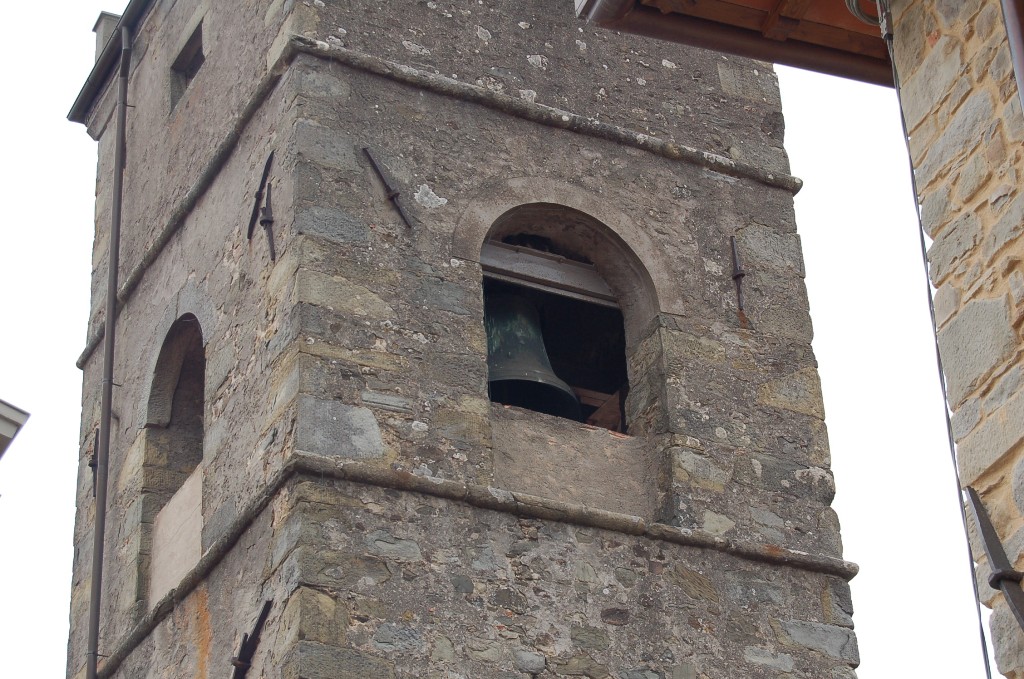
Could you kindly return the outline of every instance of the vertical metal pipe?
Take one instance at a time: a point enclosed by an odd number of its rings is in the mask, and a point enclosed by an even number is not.
[[[1018,97],[1024,113],[1024,0],[1001,0],[1002,11],[1008,39],[1010,54],[1018,91]]]
[[[123,183],[126,149],[126,123],[128,80],[131,56],[131,37],[128,27],[121,27],[121,52],[118,85],[117,114],[112,201],[112,211],[109,250],[102,385],[101,415],[96,465],[95,512],[87,654],[87,679],[97,679],[98,648],[104,551],[112,403],[114,345],[117,302],[120,233],[121,228]]]

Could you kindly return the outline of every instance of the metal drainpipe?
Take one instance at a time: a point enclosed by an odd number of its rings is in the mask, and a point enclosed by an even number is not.
[[[131,57],[131,35],[127,26],[121,28],[121,51],[118,86],[117,115],[111,223],[107,285],[100,431],[96,456],[96,477],[94,537],[91,582],[86,679],[97,679],[98,648],[104,549],[112,402],[114,343],[117,302],[120,233],[121,227],[123,180],[126,150],[126,123],[128,80]]]
[[[1002,11],[1008,39],[1010,54],[1018,91],[1018,97],[1024,114],[1024,0],[1001,0]]]

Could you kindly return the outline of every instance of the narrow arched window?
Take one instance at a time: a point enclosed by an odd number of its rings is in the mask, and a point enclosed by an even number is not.
[[[188,314],[178,319],[168,331],[157,360],[148,402],[142,475],[141,513],[138,583],[138,598],[152,605],[179,584],[181,579],[198,561],[201,550],[202,514],[202,475],[200,471],[204,447],[205,378],[206,364],[201,327],[195,316]]]
[[[148,433],[144,480],[144,491],[152,496],[158,508],[163,506],[201,462],[203,455],[205,384],[205,356],[200,325],[196,317],[188,313],[176,321],[168,332],[157,361],[148,407],[147,422]]]

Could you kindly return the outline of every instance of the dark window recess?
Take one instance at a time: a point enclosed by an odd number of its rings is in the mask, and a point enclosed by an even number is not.
[[[148,434],[143,473],[143,490],[155,516],[202,461],[204,440],[205,374],[206,363],[201,330],[198,320],[190,314],[186,314],[172,325],[159,354],[148,406],[147,421]]]
[[[621,432],[625,430],[624,401],[628,389],[623,318],[619,309],[492,278],[484,278],[484,292],[488,347],[489,388],[492,401],[568,418]]]
[[[205,61],[203,49],[202,22],[196,28],[171,66],[171,108],[174,109],[183,94]]]

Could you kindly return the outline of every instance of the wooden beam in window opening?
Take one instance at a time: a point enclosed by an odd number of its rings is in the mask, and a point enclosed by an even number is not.
[[[565,257],[528,248],[495,241],[487,241],[481,249],[481,264],[486,277],[618,309],[619,305],[614,295],[592,264],[570,260]]]

